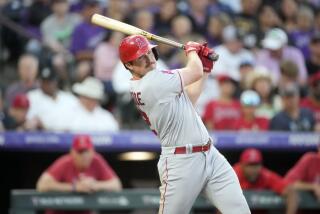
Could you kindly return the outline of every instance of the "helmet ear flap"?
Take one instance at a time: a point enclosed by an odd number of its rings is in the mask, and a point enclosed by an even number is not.
[[[153,46],[152,51],[154,56],[157,61],[159,57],[159,54],[156,48],[154,47]]]

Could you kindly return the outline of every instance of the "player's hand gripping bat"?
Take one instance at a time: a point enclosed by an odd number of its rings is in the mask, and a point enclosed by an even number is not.
[[[121,32],[128,35],[134,35],[134,34],[143,36],[150,40],[156,41],[162,43],[175,47],[182,49],[184,49],[184,45],[175,41],[162,37],[156,35],[148,32],[136,27],[117,20],[109,18],[105,16],[97,14],[94,14],[91,19],[91,22],[102,27],[112,30]],[[215,53],[211,53],[213,54],[208,55],[208,58],[213,61],[217,61],[219,57],[219,55]]]

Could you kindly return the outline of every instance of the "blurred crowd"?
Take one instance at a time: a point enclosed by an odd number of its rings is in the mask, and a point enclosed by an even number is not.
[[[147,128],[135,108],[129,92],[130,73],[124,68],[118,57],[118,45],[124,35],[90,24],[90,18],[95,12],[133,25],[150,32],[183,43],[189,41],[206,42],[220,56],[198,102],[198,111],[209,130],[245,130],[320,131],[320,1],[310,0],[190,0],[183,1],[171,0],[0,0],[0,31],[1,37],[0,48],[1,96],[0,103],[0,130],[42,130],[65,131],[116,131],[120,129],[142,129]],[[160,57],[157,69],[174,69],[184,65],[186,61],[184,51],[159,43],[157,48]]]

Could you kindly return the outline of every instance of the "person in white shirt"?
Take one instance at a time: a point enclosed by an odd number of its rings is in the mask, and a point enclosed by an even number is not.
[[[73,92],[78,96],[78,104],[70,113],[65,116],[69,118],[68,125],[68,130],[71,131],[83,132],[100,131],[118,131],[119,127],[118,123],[112,114],[100,106],[100,101],[104,99],[103,85],[101,81],[93,77],[87,77],[83,82],[74,84],[72,88]]]
[[[255,60],[253,53],[243,47],[243,40],[242,42],[243,37],[237,29],[233,25],[229,25],[223,29],[223,38],[224,42],[222,45],[215,47],[215,52],[220,56],[218,61],[215,64],[215,75],[222,74],[227,74],[233,78],[234,80],[239,81],[240,79],[240,75],[239,68],[241,63],[245,61],[254,62]]]
[[[41,129],[53,131],[62,131],[66,130],[66,125],[70,121],[63,115],[67,108],[72,108],[77,105],[77,100],[75,96],[68,92],[62,91],[58,89],[58,81],[56,72],[48,68],[46,68],[41,71],[40,76],[40,88],[38,89],[31,90],[27,95],[30,102],[30,106],[29,110],[27,114],[27,124],[29,128],[37,129]]]

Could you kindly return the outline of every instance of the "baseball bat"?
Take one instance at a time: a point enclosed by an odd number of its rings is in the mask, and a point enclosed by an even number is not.
[[[128,35],[141,35],[145,37],[150,40],[151,40],[165,44],[182,49],[185,49],[184,45],[175,41],[159,36],[143,30],[139,28],[125,23],[114,19],[109,18],[105,16],[98,14],[94,14],[91,18],[92,23],[105,28],[112,30],[121,32]],[[209,59],[213,61],[217,61],[219,57],[219,55],[215,53],[208,55]]]

